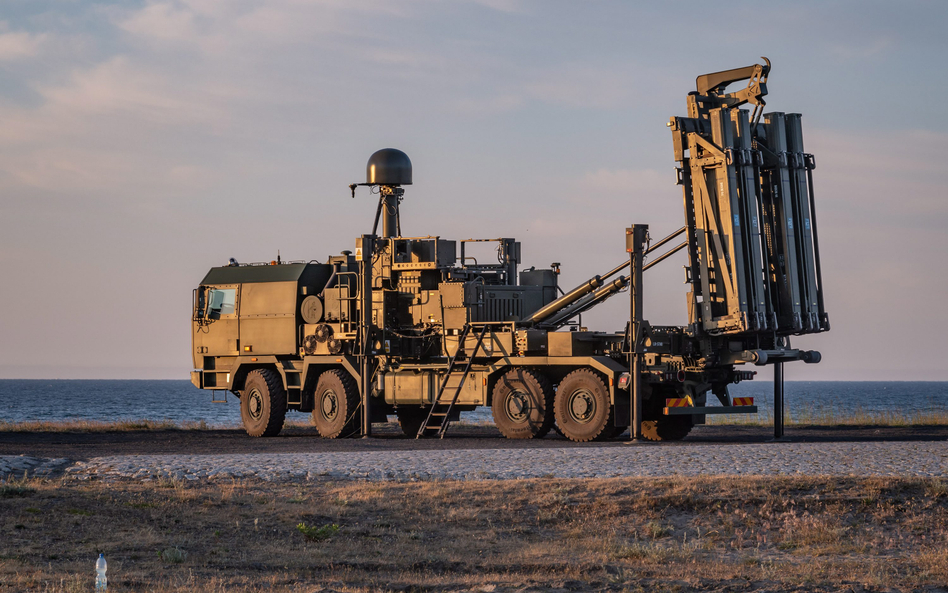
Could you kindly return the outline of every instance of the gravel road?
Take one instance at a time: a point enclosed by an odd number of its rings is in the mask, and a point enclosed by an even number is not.
[[[97,457],[117,455],[275,453],[380,452],[399,450],[429,450],[534,449],[600,447],[627,447],[622,439],[598,443],[578,444],[552,433],[543,439],[529,440],[505,440],[494,426],[453,425],[446,438],[417,440],[404,437],[396,425],[374,425],[374,438],[320,439],[314,428],[294,426],[286,428],[276,438],[250,438],[240,429],[178,430],[142,430],[115,432],[28,432],[0,431],[0,455],[22,455],[45,458],[66,458],[82,462]],[[793,426],[786,430],[787,439],[796,443],[898,442],[921,442],[948,441],[948,426]],[[657,446],[670,448],[700,444],[731,446],[742,444],[763,444],[773,437],[773,428],[765,426],[727,425],[697,426],[684,441],[663,443]]]
[[[656,444],[581,447],[363,451],[287,453],[128,455],[103,456],[76,462],[63,458],[51,459],[26,456],[0,456],[0,475],[62,475],[68,479],[143,480],[170,478],[189,480],[248,478],[270,481],[299,481],[323,479],[392,480],[397,481],[439,479],[479,480],[486,479],[651,477],[664,476],[758,476],[762,475],[948,477],[948,442],[759,443],[724,446],[712,444],[683,444],[673,447]]]

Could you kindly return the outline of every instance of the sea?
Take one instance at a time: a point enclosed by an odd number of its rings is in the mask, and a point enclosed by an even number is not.
[[[0,422],[92,420],[97,421],[138,420],[167,421],[178,424],[203,422],[214,427],[240,426],[239,400],[232,394],[227,394],[226,402],[213,402],[211,392],[197,389],[187,380],[0,380]],[[785,385],[785,409],[790,420],[807,420],[861,418],[912,418],[948,415],[948,382],[901,382],[787,381]],[[773,383],[764,381],[750,381],[731,386],[731,396],[754,397],[759,410],[757,416],[740,416],[745,421],[758,419],[767,422],[773,418]],[[462,414],[462,419],[472,422],[491,422],[491,409],[484,407]],[[306,420],[306,415],[292,412],[287,419]]]

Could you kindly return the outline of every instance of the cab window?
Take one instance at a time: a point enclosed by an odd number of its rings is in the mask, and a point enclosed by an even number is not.
[[[215,289],[210,290],[208,296],[208,316],[212,318],[218,318],[225,315],[232,315],[235,313],[236,293],[236,289],[232,288],[224,289]]]

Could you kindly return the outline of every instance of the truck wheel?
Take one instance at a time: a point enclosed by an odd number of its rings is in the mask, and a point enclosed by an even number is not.
[[[510,370],[499,379],[493,390],[492,397],[492,412],[495,425],[507,439],[523,439],[542,438],[549,432],[554,423],[553,401],[554,395],[552,384],[546,376],[535,370],[522,368]]]
[[[557,389],[554,405],[556,423],[563,435],[572,441],[583,442],[608,438],[612,435],[613,408],[609,400],[609,394],[605,384],[598,374],[590,369],[578,369],[567,375],[560,383]]]
[[[345,371],[337,369],[324,372],[319,379],[315,390],[314,407],[312,414],[312,422],[321,436],[325,438],[335,438],[351,436],[358,431],[360,424],[360,419],[357,413],[360,403],[360,399],[355,380]]]
[[[672,397],[684,397],[685,394],[670,386],[658,384],[652,387],[652,394],[644,403],[644,412],[646,420],[642,422],[642,437],[651,441],[675,441],[682,440],[690,431],[693,425],[692,416],[664,416],[663,409],[666,399]]]
[[[692,427],[692,422],[690,417],[684,416],[671,416],[656,420],[642,421],[642,436],[646,439],[652,441],[673,441],[682,440],[690,431]]]
[[[248,374],[245,381],[245,387],[240,393],[240,405],[242,422],[248,435],[252,437],[265,437],[276,436],[281,430],[284,423],[287,407],[287,398],[279,373],[271,369],[255,369]]]
[[[412,406],[399,406],[395,410],[399,425],[405,435],[411,438],[416,438],[422,424],[429,414],[430,407]]]

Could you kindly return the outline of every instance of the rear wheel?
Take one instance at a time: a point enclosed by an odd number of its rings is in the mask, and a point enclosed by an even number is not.
[[[416,438],[422,424],[427,417],[429,412],[430,407],[412,406],[398,406],[395,411],[399,425],[405,435],[411,438]]]
[[[555,422],[553,409],[554,395],[552,384],[546,376],[533,369],[518,368],[510,370],[499,379],[492,392],[492,412],[495,425],[507,439],[523,439],[542,438],[549,432]]]
[[[675,387],[664,385],[657,385],[653,387],[651,396],[646,402],[645,419],[642,423],[642,437],[651,441],[673,441],[682,440],[690,431],[693,425],[692,417],[688,415],[682,416],[676,415],[666,416],[663,412],[666,398],[684,397]]]
[[[355,380],[346,371],[336,369],[323,372],[318,381],[315,392],[314,407],[312,414],[312,422],[321,436],[325,438],[337,438],[351,436],[359,430],[359,418],[357,413],[360,403],[359,394]]]
[[[568,374],[560,383],[556,392],[554,407],[556,423],[563,435],[572,441],[583,442],[608,438],[612,435],[613,410],[605,383],[599,375],[590,369],[579,369]]]
[[[241,418],[247,434],[252,437],[265,437],[276,436],[281,430],[284,423],[287,407],[287,400],[280,376],[274,369],[258,369],[252,371],[247,375],[244,388],[240,393]]]
[[[642,435],[645,439],[653,441],[673,441],[682,440],[690,431],[692,427],[692,419],[688,416],[671,416],[660,419],[645,421],[642,422]]]

